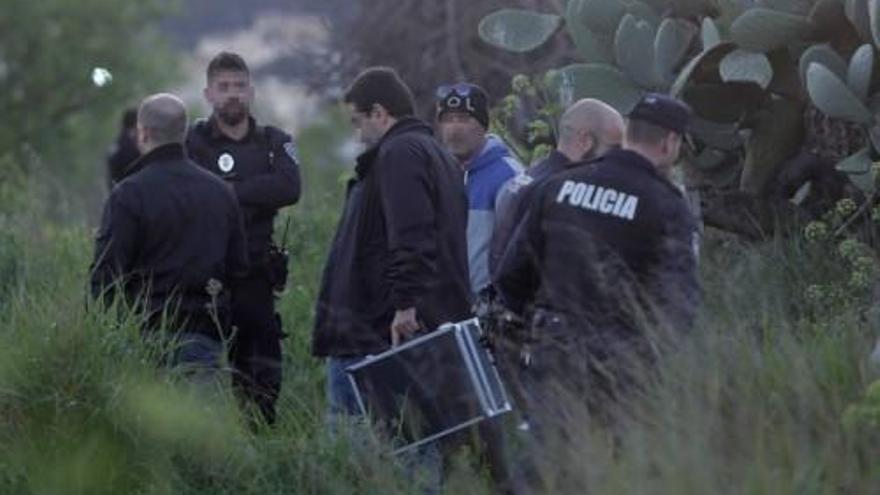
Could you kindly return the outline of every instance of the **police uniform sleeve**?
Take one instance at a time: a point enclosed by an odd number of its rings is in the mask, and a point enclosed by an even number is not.
[[[533,299],[540,283],[539,261],[542,255],[543,245],[543,232],[541,226],[543,212],[542,205],[546,186],[535,192],[534,196],[539,200],[525,215],[516,227],[508,246],[500,260],[495,280],[495,285],[505,306],[512,311],[520,315],[524,314],[527,303]]]
[[[523,192],[534,180],[526,174],[521,173],[507,181],[499,191],[495,203],[495,218],[490,253],[490,272],[493,276],[497,271],[504,252],[512,237],[517,226],[524,216],[524,212],[521,206]]]
[[[133,190],[124,184],[114,189],[104,206],[101,224],[96,237],[94,257],[91,269],[91,293],[94,298],[111,298],[117,288],[113,285],[121,281],[123,277],[129,274],[140,243],[138,237],[140,230],[137,199]]]
[[[395,309],[402,310],[416,306],[436,273],[437,242],[436,213],[431,194],[432,187],[429,175],[429,155],[414,143],[404,141],[396,143],[383,152],[383,156],[377,162],[376,173],[381,193],[382,207],[387,231],[390,256],[386,277],[390,283],[391,301]]]
[[[693,216],[682,200],[668,217],[664,227],[664,232],[659,244],[658,262],[649,273],[649,289],[654,298],[660,312],[660,317],[675,330],[686,331],[693,326],[701,295],[695,247],[697,227]]]
[[[275,209],[295,204],[299,200],[301,189],[301,182],[296,148],[291,136],[279,130],[267,127],[268,139],[268,144],[273,157],[273,167],[270,172],[233,183],[239,201],[242,205]]]

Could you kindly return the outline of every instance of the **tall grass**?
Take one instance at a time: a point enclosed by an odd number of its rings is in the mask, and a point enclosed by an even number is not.
[[[135,320],[120,320],[86,307],[85,289],[92,234],[86,226],[49,224],[42,218],[38,194],[2,194],[5,204],[0,219],[0,493],[255,493],[414,493],[384,447],[376,443],[362,449],[325,434],[323,366],[308,355],[313,303],[326,251],[343,196],[346,165],[339,153],[338,121],[308,130],[300,139],[306,187],[302,203],[290,211],[291,284],[278,303],[289,338],[285,342],[285,376],[277,428],[251,433],[224,389],[210,394],[191,389],[180,377],[155,365],[155,350],[139,338]],[[708,243],[702,265],[706,295],[699,327],[653,370],[649,387],[621,411],[617,448],[604,430],[589,422],[573,426],[574,447],[557,466],[576,487],[589,487],[591,493],[725,493],[870,494],[880,492],[880,448],[873,437],[843,427],[846,408],[860,401],[871,379],[866,362],[874,336],[870,296],[845,290],[824,300],[807,297],[808,287],[819,282],[845,288],[847,266],[825,248],[790,239],[750,246],[728,239]],[[483,477],[464,460],[447,486],[448,494],[485,491]]]

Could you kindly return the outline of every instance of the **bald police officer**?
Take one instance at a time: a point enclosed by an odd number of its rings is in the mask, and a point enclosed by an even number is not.
[[[214,110],[209,119],[197,122],[188,135],[187,148],[192,159],[227,182],[237,197],[244,215],[251,269],[233,295],[233,324],[238,328],[229,359],[235,370],[233,384],[239,397],[245,405],[254,404],[268,424],[275,421],[275,403],[280,392],[282,376],[281,329],[279,316],[275,312],[273,288],[285,284],[287,259],[273,245],[274,220],[279,209],[297,202],[300,195],[300,179],[295,146],[288,134],[274,127],[258,125],[249,112],[254,93],[249,70],[244,60],[238,54],[223,52],[214,57],[207,67],[207,86],[203,93]]]
[[[684,104],[668,96],[649,94],[637,104],[628,119],[622,150],[612,150],[594,163],[557,174],[536,191],[534,203],[501,261],[497,282],[504,303],[520,315],[529,304],[536,308],[526,360],[529,366],[517,384],[528,419],[543,441],[567,442],[579,401],[586,400],[585,411],[606,420],[614,402],[634,385],[634,366],[653,360],[653,330],[666,327],[682,332],[693,323],[699,290],[693,242],[697,225],[679,189],[669,180],[669,173],[676,162],[691,110]]]
[[[187,124],[186,108],[177,97],[169,94],[159,94],[146,99],[137,113],[136,138],[140,152],[144,153],[133,172],[114,187],[104,206],[102,221],[96,240],[95,255],[91,270],[92,295],[109,302],[120,293],[128,305],[138,305],[148,316],[148,329],[157,330],[167,313],[175,317],[165,325],[180,337],[181,345],[174,360],[178,363],[215,371],[219,369],[223,333],[228,330],[229,288],[247,272],[247,257],[242,219],[236,199],[222,181],[186,158],[183,145]]]
[[[625,124],[621,115],[612,107],[596,99],[583,99],[576,102],[566,109],[559,121],[559,137],[557,147],[548,157],[507,182],[498,194],[495,207],[496,211],[490,258],[490,265],[493,275],[516,227],[525,215],[532,201],[534,191],[550,177],[584,161],[589,161],[603,155],[608,151],[621,145]]]

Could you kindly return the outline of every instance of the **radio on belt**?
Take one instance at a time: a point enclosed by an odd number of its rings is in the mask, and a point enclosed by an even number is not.
[[[439,329],[375,356],[370,356],[346,369],[362,413],[376,421],[395,442],[394,454],[401,453],[473,425],[481,421],[509,412],[512,408],[490,352],[480,344],[482,331],[476,318],[458,323],[442,325]]]

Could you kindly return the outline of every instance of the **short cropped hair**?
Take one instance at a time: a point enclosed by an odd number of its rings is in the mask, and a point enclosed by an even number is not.
[[[394,69],[386,67],[372,67],[358,75],[344,94],[343,101],[353,105],[357,111],[366,113],[370,111],[374,104],[381,105],[393,117],[398,118],[415,115],[414,99],[410,89]]]
[[[187,114],[186,109],[182,101],[174,95],[165,93],[155,95],[148,98],[142,103],[138,111],[137,117],[139,125],[145,129],[149,130],[154,143],[159,145],[184,142],[187,130]]]
[[[242,57],[236,53],[224,51],[217,54],[209,63],[206,72],[207,81],[210,83],[213,77],[220,72],[241,72],[250,75],[249,69],[246,63]]]
[[[647,121],[639,119],[628,119],[626,127],[626,137],[629,142],[651,145],[655,145],[659,144],[670,135],[675,132]]]

